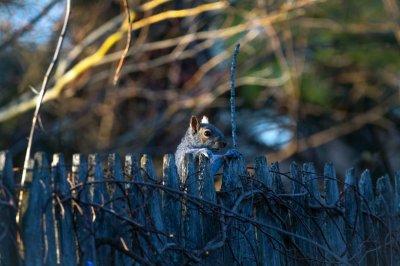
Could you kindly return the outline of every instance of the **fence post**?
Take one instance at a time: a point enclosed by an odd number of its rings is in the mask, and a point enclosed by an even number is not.
[[[20,211],[21,215],[20,227],[21,229],[21,236],[24,246],[24,265],[29,266],[39,266],[44,265],[45,260],[44,255],[45,247],[44,245],[42,212],[43,208],[42,199],[44,192],[44,188],[40,182],[41,182],[37,167],[31,158],[28,163],[26,181],[25,183],[26,187],[21,189],[26,189]],[[25,188],[29,186],[29,190]]]
[[[326,214],[325,229],[325,236],[327,240],[328,248],[333,252],[340,257],[345,261],[347,261],[346,248],[345,242],[344,227],[344,223],[342,215],[338,210],[340,208],[339,201],[339,191],[336,176],[336,172],[331,162],[324,165],[324,179],[325,202],[327,206]],[[328,255],[326,258],[333,260],[332,256]],[[326,262],[331,263],[332,261]],[[340,263],[336,261],[335,263]]]
[[[53,154],[52,171],[54,185],[55,199],[55,207],[54,205],[56,222],[58,229],[58,242],[60,253],[60,265],[77,265],[76,249],[73,220],[71,201],[72,200],[70,186],[67,180],[67,175],[63,155],[59,154]]]
[[[147,191],[147,187],[134,183],[130,183],[127,188],[128,196],[128,204],[130,208],[130,217],[140,224],[145,225],[145,204],[144,191]],[[142,258],[152,258],[150,248],[148,244],[147,238],[147,233],[143,230],[136,230],[135,228],[131,228],[132,244],[133,252]],[[141,172],[139,160],[137,155],[133,154],[127,154],[125,157],[125,174],[127,181],[136,182],[143,182],[143,177]],[[137,264],[134,263],[133,265],[141,265],[138,261]]]
[[[224,171],[221,189],[221,196],[224,206],[232,210],[233,212],[251,219],[255,218],[253,217],[254,188],[252,180],[247,180],[247,172],[243,157],[241,156],[236,159],[228,160],[224,166]],[[254,226],[250,223],[242,222],[239,218],[233,217],[226,220],[229,223],[227,236],[228,242],[224,249],[224,263],[227,265],[232,265],[236,263],[243,265],[256,265],[257,261],[257,252],[255,244],[255,233]]]
[[[306,219],[306,198],[303,179],[303,176],[299,167],[295,162],[290,163],[291,183],[291,192],[293,195],[290,200],[290,204],[291,206],[290,210],[291,230],[297,235],[306,237],[310,237],[309,223]],[[296,247],[293,247],[293,252],[294,258],[291,264],[294,265],[302,265],[305,259],[307,259],[310,254],[310,245],[309,243],[294,237],[291,238],[292,243],[296,245]]]
[[[376,213],[379,218],[377,225],[378,233],[380,237],[380,243],[382,246],[383,263],[386,265],[393,265],[398,263],[400,258],[399,257],[400,252],[399,247],[395,244],[398,240],[394,233],[395,226],[394,219],[394,214],[395,210],[394,205],[394,195],[388,174],[377,180],[376,191],[377,191],[376,206]]]
[[[378,259],[381,253],[379,250],[379,245],[378,232],[375,226],[375,214],[376,216],[375,199],[372,184],[371,178],[369,170],[365,170],[362,174],[358,184],[359,188],[361,201],[362,219],[362,226],[364,231],[363,240],[364,245],[364,249],[367,253],[365,259],[368,265],[372,266],[379,265],[379,261]]]
[[[184,221],[185,243],[185,247],[190,250],[196,249],[200,248],[203,243],[202,237],[203,233],[202,229],[203,229],[200,217],[199,208],[196,204],[191,201],[194,199],[188,199],[189,197],[186,199],[185,214]],[[185,182],[185,186],[187,194],[194,197],[199,197],[198,180],[197,181],[198,175],[195,171],[194,159],[192,153],[187,153],[184,158],[183,165],[184,165],[182,174],[184,178]]]
[[[73,154],[72,175],[75,185],[80,185],[81,187],[77,190],[72,192],[74,193],[77,199],[75,211],[74,211],[76,219],[76,230],[77,242],[79,250],[79,265],[85,266],[91,263],[97,265],[95,239],[94,234],[92,210],[88,204],[81,204],[80,201],[88,203],[90,202],[90,187],[86,184],[88,175],[88,165],[86,160],[83,155],[79,154]]]
[[[319,188],[318,178],[316,174],[315,168],[313,163],[305,163],[303,166],[304,179],[306,188],[308,192],[307,199],[307,220],[309,225],[310,231],[310,238],[322,246],[326,246],[327,242],[323,233],[323,226],[325,219],[324,214],[322,210],[323,206]],[[315,245],[310,244],[309,254],[309,258],[316,260],[320,259],[324,259],[324,251],[323,251]]]
[[[108,212],[104,211],[104,209],[110,209],[110,200],[107,185],[103,170],[101,164],[99,154],[90,154],[88,158],[88,182],[96,182],[90,186],[90,200],[89,205],[92,205],[94,230],[96,242],[97,260],[98,265],[113,265],[113,260],[111,244],[113,244],[112,238],[113,239],[112,231],[109,225],[112,218],[112,215]]]
[[[12,160],[10,153],[6,151],[0,151],[0,211],[1,215],[0,224],[0,231],[3,235],[0,242],[0,266],[14,265],[18,265],[20,264],[18,256],[18,246],[16,242],[16,231],[17,227],[15,218],[17,214],[15,210],[17,206],[14,188],[15,187],[14,180]]]
[[[215,265],[222,264],[222,256],[220,256],[223,249],[222,248],[226,235],[221,233],[221,228],[223,225],[221,223],[220,210],[207,204],[202,210],[201,214],[203,237],[203,250],[205,258],[202,262],[205,265]],[[203,154],[200,154],[198,158],[198,182],[199,196],[206,201],[217,205],[217,197],[214,182],[214,176],[211,175],[210,163],[210,159]]]
[[[128,186],[124,182],[125,180],[122,169],[121,162],[119,155],[114,153],[108,156],[108,164],[110,175],[110,179],[116,181],[116,183],[110,183],[112,189],[111,194],[111,205],[113,210],[117,213],[121,215],[128,216],[127,193],[126,189]],[[128,252],[132,252],[132,239],[130,233],[129,226],[126,222],[121,220],[114,216],[111,220],[113,222],[108,226],[112,227],[113,235],[116,240],[116,244],[120,250],[124,250]],[[114,252],[114,265],[127,265],[133,260],[122,252],[118,250]]]
[[[181,247],[183,246],[182,237],[183,224],[181,203],[178,195],[170,191],[162,191],[162,211],[165,223],[165,228],[168,235],[170,242],[171,240],[175,246]],[[163,185],[166,187],[179,192],[179,177],[177,171],[173,154],[168,154],[163,157]],[[173,251],[171,254],[171,260],[172,264],[177,264],[182,262],[182,256],[177,252]]]
[[[364,251],[362,243],[362,237],[364,233],[362,229],[362,217],[358,186],[357,185],[357,180],[355,176],[355,172],[354,167],[346,171],[344,190],[345,198],[344,206],[345,208],[345,229],[347,248],[348,255],[349,261],[352,265],[365,265],[364,255]]]
[[[152,255],[156,262],[162,261],[162,256],[161,252],[163,252],[164,245],[166,242],[165,229],[162,217],[161,208],[161,198],[160,189],[151,187],[149,186],[145,195],[145,199],[148,203],[147,208],[148,212],[148,216],[145,217],[148,223],[152,225],[151,229],[155,231],[151,236],[152,244],[154,247],[153,253]],[[141,159],[141,165],[145,182],[156,184],[160,184],[156,174],[154,166],[151,157],[147,155],[143,155]]]
[[[41,197],[41,206],[37,206],[40,210],[42,216],[43,222],[43,226],[44,240],[47,245],[47,249],[44,263],[47,265],[55,265],[55,263],[59,262],[59,257],[56,252],[59,251],[59,247],[56,242],[57,236],[56,226],[54,214],[54,200],[53,196],[54,188],[54,184],[46,154],[42,152],[39,152],[34,154],[35,164],[37,165],[38,173],[43,192]]]
[[[272,211],[272,206],[274,203],[270,201],[271,196],[272,192],[272,178],[268,168],[266,158],[263,156],[255,158],[255,167],[254,178],[261,182],[261,187],[264,196],[257,205],[255,210],[256,214],[256,218],[258,222],[268,225],[276,227],[276,223],[274,219],[271,215]],[[274,242],[278,237],[279,233],[272,229],[259,227],[255,230],[257,230],[257,239],[259,254],[259,260],[261,263],[261,265],[268,266],[270,265],[273,266],[281,265],[280,256],[279,250],[275,246]]]

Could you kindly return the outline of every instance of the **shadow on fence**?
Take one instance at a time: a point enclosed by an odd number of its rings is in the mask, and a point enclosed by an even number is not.
[[[317,175],[312,163],[305,163],[302,168],[294,162],[286,175],[281,172],[277,163],[268,166],[265,157],[256,158],[254,166],[254,174],[249,175],[242,158],[229,161],[224,169],[221,191],[216,193],[207,158],[202,156],[195,159],[190,155],[186,155],[183,179],[178,178],[173,155],[165,155],[162,178],[157,176],[151,158],[145,155],[140,160],[134,155],[126,155],[123,167],[120,157],[114,154],[110,155],[104,171],[99,155],[89,155],[88,159],[78,154],[73,156],[72,167],[67,171],[62,154],[55,154],[50,166],[44,153],[37,153],[30,164],[20,216],[20,225],[16,225],[16,187],[14,183],[12,160],[7,152],[1,152],[0,157],[0,265],[192,265],[324,265],[331,264],[354,265],[400,265],[399,205],[400,172],[396,172],[394,189],[387,175],[377,180],[375,194],[368,170],[364,171],[360,178],[356,177],[353,168],[347,171],[342,193],[340,192],[334,166],[326,163],[323,175]],[[290,191],[283,189],[282,176],[291,180]],[[321,192],[319,181],[323,182],[323,188]]]

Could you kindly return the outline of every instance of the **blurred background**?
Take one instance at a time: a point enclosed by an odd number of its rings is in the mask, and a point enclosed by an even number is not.
[[[400,167],[400,3],[396,0],[352,0],[332,1],[302,0],[180,1],[156,0],[150,1],[128,0],[132,23],[131,44],[117,85],[113,84],[114,75],[128,38],[127,17],[122,0],[74,0],[66,38],[41,109],[41,125],[36,131],[32,151],[62,152],[70,163],[73,153],[148,153],[161,161],[162,154],[174,152],[188,126],[191,114],[206,115],[230,137],[230,113],[229,98],[230,64],[235,44],[240,43],[236,75],[238,146],[249,164],[257,156],[266,155],[269,162],[313,161],[320,172],[324,162],[333,162],[341,176],[347,168],[354,166],[359,170],[369,168],[374,176],[393,172]],[[0,150],[10,150],[17,164],[22,165],[35,104],[35,89],[39,90],[47,68],[53,55],[65,13],[65,1],[0,0]]]

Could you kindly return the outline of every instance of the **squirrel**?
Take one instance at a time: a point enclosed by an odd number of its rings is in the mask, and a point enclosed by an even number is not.
[[[222,166],[226,158],[227,159],[236,158],[240,156],[240,153],[234,149],[228,150],[224,155],[215,154],[218,150],[225,148],[227,144],[224,134],[217,127],[210,123],[208,117],[204,116],[200,122],[196,116],[192,116],[190,122],[189,127],[177,148],[175,155],[175,163],[177,167],[179,176],[182,177],[183,169],[183,160],[186,153],[191,153],[195,156],[202,154],[206,155],[210,159],[211,169],[211,175],[214,176]]]

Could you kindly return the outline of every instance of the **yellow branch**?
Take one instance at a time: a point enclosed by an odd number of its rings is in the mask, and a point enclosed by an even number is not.
[[[123,37],[125,32],[129,28],[127,24],[123,24],[118,32],[114,33],[106,39],[98,50],[93,54],[83,59],[58,79],[55,85],[48,90],[43,100],[43,103],[57,98],[64,87],[76,78],[86,70],[98,63],[110,49],[112,47]],[[180,10],[170,10],[148,17],[136,22],[132,23],[132,30],[136,30],[142,27],[156,23],[165,20],[173,18],[194,16],[207,11],[222,9],[229,5],[224,1],[220,1],[215,3],[205,4],[192,8]],[[13,103],[0,111],[0,122],[3,122],[17,115],[27,111],[35,107],[36,103],[37,97],[32,97],[34,98],[18,103]],[[148,9],[153,8],[166,1],[154,0],[152,5],[146,8]]]

